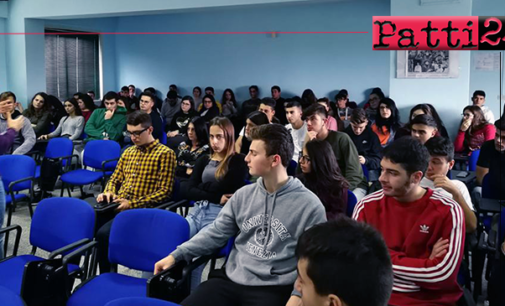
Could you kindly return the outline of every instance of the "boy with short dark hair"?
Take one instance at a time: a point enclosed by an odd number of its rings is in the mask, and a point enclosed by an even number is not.
[[[379,179],[383,189],[369,195],[357,204],[353,213],[353,218],[371,225],[381,233],[388,247],[393,267],[394,279],[393,290],[389,304],[395,306],[424,305],[455,305],[463,293],[457,281],[457,276],[463,255],[465,236],[465,224],[463,211],[460,205],[436,190],[421,188],[420,182],[428,167],[429,152],[419,141],[409,137],[403,137],[386,147],[381,163],[382,173]]]
[[[276,112],[276,102],[274,99],[270,98],[263,98],[259,106],[258,111],[265,113],[266,114],[268,118],[270,123],[280,123],[279,118],[278,120],[275,116]]]
[[[293,138],[294,145],[295,151],[294,149],[293,160],[298,162],[300,152],[302,152],[305,139],[307,131],[307,127],[306,123],[302,118],[303,113],[301,103],[295,99],[288,99],[285,103],[285,110],[286,118],[289,123],[290,124],[286,124],[286,128],[290,131]]]
[[[419,140],[423,144],[431,138],[436,136],[438,132],[438,126],[435,120],[432,116],[426,114],[422,114],[417,116],[411,120],[411,136]]]
[[[455,200],[463,209],[465,216],[466,232],[473,232],[477,226],[477,220],[470,195],[468,189],[464,183],[455,179],[451,180],[446,176],[455,164],[454,155],[454,145],[449,139],[439,136],[430,139],[425,143],[425,147],[429,150],[430,158],[428,168],[425,176],[420,183],[421,187],[434,189]]]
[[[494,114],[492,112],[488,107],[483,104],[485,104],[486,96],[485,92],[482,90],[477,90],[473,93],[472,97],[472,101],[473,105],[478,106],[482,109],[485,118],[488,123],[493,124],[495,120]]]
[[[285,105],[285,99],[281,97],[281,88],[277,85],[275,85],[271,87],[271,92],[272,98],[276,103],[275,110],[277,114],[277,117],[282,125],[284,125],[288,124],[288,122],[285,115],[285,108],[284,103]]]
[[[302,234],[298,242],[296,253],[298,261],[298,278],[295,286],[302,295],[301,299],[304,306],[342,305],[353,306],[386,306],[391,294],[393,283],[393,273],[388,250],[380,234],[370,226],[360,223],[348,218],[340,218],[336,220],[314,226]]]
[[[215,305],[248,305],[252,303],[265,306],[284,305],[290,297],[297,276],[294,249],[299,237],[307,228],[326,221],[325,210],[318,198],[312,193],[297,179],[287,175],[287,169],[293,154],[293,143],[290,133],[281,124],[266,124],[254,129],[251,134],[252,140],[250,151],[245,160],[250,170],[251,175],[260,177],[255,184],[248,185],[236,191],[223,208],[213,224],[205,231],[200,232],[189,241],[181,245],[170,255],[155,264],[155,274],[170,267],[182,260],[189,262],[195,257],[212,254],[226,243],[230,238],[235,237],[235,242],[226,264],[226,269],[219,270],[197,288],[198,289],[181,303],[186,306]]]

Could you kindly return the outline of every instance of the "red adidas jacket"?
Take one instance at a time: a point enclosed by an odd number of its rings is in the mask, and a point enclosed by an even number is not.
[[[428,188],[426,194],[419,200],[409,203],[401,203],[390,197],[385,196],[381,190],[371,194],[366,197],[356,205],[353,215],[354,219],[370,224],[382,233],[389,250],[393,266],[394,278],[393,291],[389,304],[397,306],[423,305],[455,305],[462,295],[462,290],[456,281],[464,249],[465,231],[463,210],[456,202]],[[441,237],[449,240],[449,247],[445,256],[441,258],[429,259],[434,245]]]

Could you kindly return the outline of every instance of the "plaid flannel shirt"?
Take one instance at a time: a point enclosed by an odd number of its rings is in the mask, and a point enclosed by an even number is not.
[[[155,140],[151,143],[145,146],[133,146],[127,149],[122,155],[115,170],[106,187],[104,192],[108,192],[116,195],[129,201],[132,208],[151,207],[155,204],[160,203],[169,198],[173,189],[176,163],[176,159],[174,151]]]

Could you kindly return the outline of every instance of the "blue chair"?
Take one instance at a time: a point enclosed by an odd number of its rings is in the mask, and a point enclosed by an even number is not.
[[[38,206],[34,214],[32,219],[29,239],[32,246],[31,254],[27,255],[16,256],[17,254],[21,232],[21,227],[17,225],[10,226],[0,230],[0,233],[12,231],[16,231],[16,239],[12,256],[6,258],[0,262],[0,286],[3,286],[15,293],[20,294],[22,286],[22,282],[25,265],[32,261],[46,260],[43,258],[35,255],[37,248],[50,252],[48,258],[52,259],[59,255],[67,254],[76,248],[84,245],[93,239],[95,222],[95,213],[93,209],[89,204],[82,200],[71,198],[49,198],[41,201]],[[72,275],[81,271],[77,265],[69,265],[68,270]]]
[[[0,305],[11,306],[25,306],[25,304],[21,297],[13,292],[2,286],[0,286]]]
[[[4,155],[0,157],[0,173],[6,193],[6,205],[8,209],[7,227],[11,224],[12,213],[16,207],[16,203],[20,201],[27,201],[31,217],[33,214],[33,209],[31,205],[31,200],[33,197],[33,184],[36,168],[36,163],[31,157],[22,155]],[[29,194],[18,192],[28,190]]]
[[[365,177],[366,177],[367,181],[369,181],[369,172],[366,166],[362,164],[361,167],[362,165],[362,170]]]
[[[73,142],[68,138],[54,138],[49,140],[46,149],[44,156],[45,158],[58,159],[62,159],[62,166],[70,165],[68,164],[72,163],[68,160],[72,158],[73,148]],[[37,166],[35,175],[35,179],[40,177],[40,166]]]
[[[164,301],[159,299],[151,298],[146,298],[139,297],[135,298],[123,298],[115,300],[106,304],[106,306],[178,306],[180,305],[170,302]]]
[[[161,143],[165,145],[167,144],[167,135],[165,131],[164,133],[166,125],[167,124],[165,119],[166,118],[162,117],[162,122],[163,132],[161,137],[160,142]]]
[[[350,190],[348,190],[348,195],[347,210],[346,212],[347,216],[352,217],[353,212],[355,207],[357,203],[357,199],[353,192]]]
[[[178,214],[160,209],[138,209],[121,212],[114,219],[111,230],[109,244],[109,261],[113,264],[118,264],[133,269],[152,272],[154,268],[155,263],[170,254],[176,247],[189,239],[189,226],[186,220]],[[90,305],[105,305],[109,302],[120,298],[131,297],[146,297],[148,280],[119,274],[115,272],[102,274],[91,279],[78,287],[68,301],[67,306]],[[81,252],[96,246],[94,242],[80,249]]]
[[[100,181],[102,182],[102,190],[105,186],[105,177],[113,172],[116,166],[120,156],[121,147],[117,142],[108,140],[94,140],[88,142],[85,147],[83,157],[83,169],[78,169],[64,173],[60,178],[62,182],[61,197],[67,184],[69,198],[71,195],[69,186],[80,186],[82,196],[84,196],[83,186]],[[92,168],[96,171],[87,170],[86,167]],[[72,156],[79,158],[76,154]]]
[[[476,171],[476,167],[480,154],[480,149],[479,149],[472,152],[471,153],[468,160],[468,170],[471,171]]]

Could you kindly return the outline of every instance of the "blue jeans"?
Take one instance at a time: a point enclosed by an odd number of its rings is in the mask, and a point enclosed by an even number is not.
[[[0,228],[2,228],[3,227],[4,217],[6,209],[6,204],[5,193],[2,181],[0,177]],[[3,259],[4,255],[4,235],[0,233],[0,259]]]
[[[201,201],[196,203],[192,211],[186,218],[189,224],[190,230],[190,238],[191,238],[200,232],[207,229],[209,225],[211,225],[217,217],[222,208],[222,205],[210,203],[206,201]],[[206,264],[202,264],[192,272],[191,279],[191,291],[194,291],[201,281],[202,274]]]

